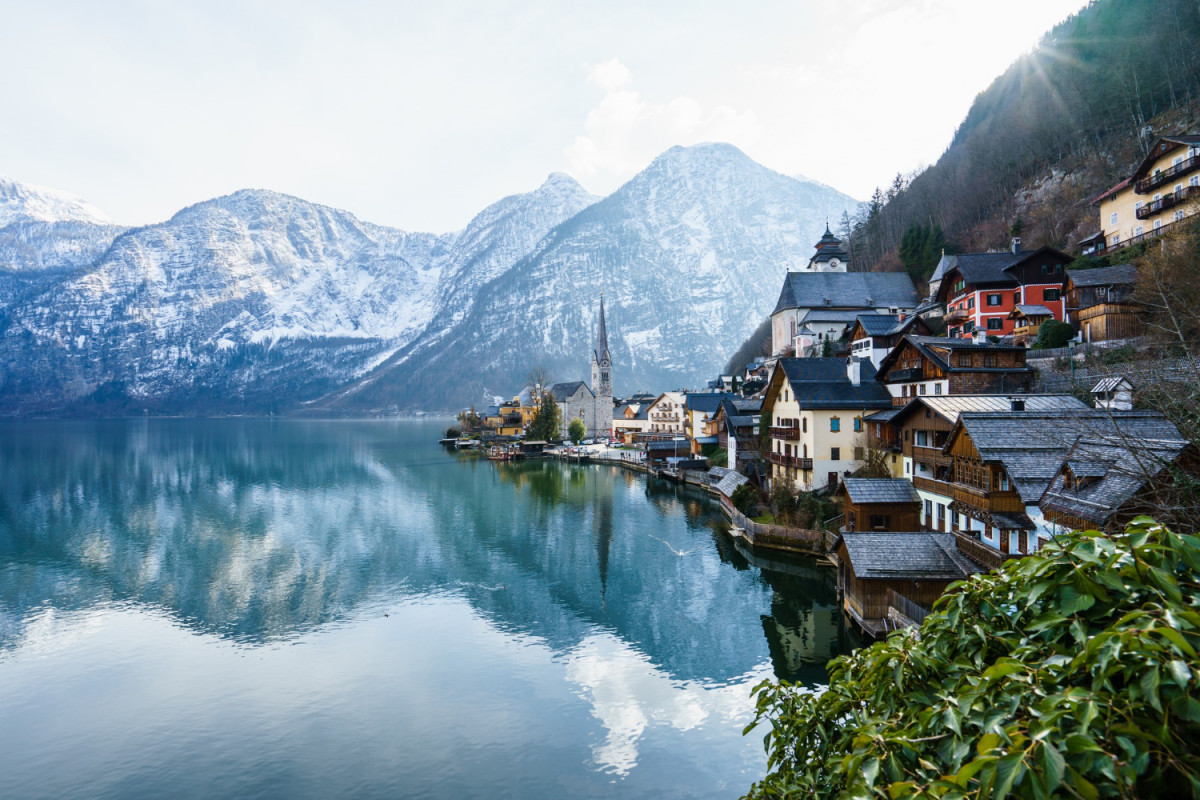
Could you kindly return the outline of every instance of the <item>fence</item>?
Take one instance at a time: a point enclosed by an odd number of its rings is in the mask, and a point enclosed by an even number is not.
[[[751,544],[758,547],[813,554],[821,554],[825,552],[825,531],[795,528],[759,523],[749,519],[733,506],[729,499],[722,495],[720,499],[721,505],[736,526],[742,528]]]
[[[927,609],[917,604],[889,587],[888,596],[889,611],[893,610],[919,626],[931,612]]]

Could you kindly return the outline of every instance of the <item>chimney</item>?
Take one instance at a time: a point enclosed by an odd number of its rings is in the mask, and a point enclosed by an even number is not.
[[[985,328],[975,328],[972,334],[972,339],[975,344],[987,344],[987,333]]]
[[[856,387],[860,385],[861,377],[861,364],[857,358],[852,356],[847,358],[847,375],[852,385]]]
[[[1010,398],[1011,410],[1015,412],[1027,410],[1026,409],[1025,399],[1014,397]]]
[[[1020,252],[1021,238],[1019,237],[1014,237],[1012,240],[1012,253],[1015,255]]]
[[[905,321],[906,317],[906,312],[904,311],[900,311],[898,315],[898,320],[901,324]]]

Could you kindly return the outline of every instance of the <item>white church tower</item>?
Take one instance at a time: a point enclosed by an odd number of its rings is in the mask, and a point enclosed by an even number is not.
[[[608,344],[604,311],[603,296],[601,292],[598,325],[591,369],[591,384],[595,399],[595,408],[592,417],[594,428],[588,433],[592,436],[610,436],[612,431],[613,397],[611,370],[611,356]]]
[[[801,268],[799,272],[848,272],[850,257],[841,240],[832,233],[827,223],[826,229],[822,237],[815,245],[816,251],[806,267]]]

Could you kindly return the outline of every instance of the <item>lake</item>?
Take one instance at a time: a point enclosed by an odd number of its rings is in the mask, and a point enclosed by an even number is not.
[[[6,798],[138,797],[585,798],[738,797],[766,769],[760,733],[740,734],[752,715],[751,688],[767,677],[820,685],[826,660],[857,645],[836,608],[833,571],[801,558],[755,555],[733,544],[719,507],[700,493],[614,467],[538,461],[498,463],[446,452],[436,442],[445,421],[131,420],[0,424],[0,766]]]

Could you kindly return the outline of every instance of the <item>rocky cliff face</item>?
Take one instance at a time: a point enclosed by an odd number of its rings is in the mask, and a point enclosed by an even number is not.
[[[126,231],[83,202],[0,182],[0,413],[167,413],[364,412],[385,409],[449,409],[473,401],[486,386],[504,394],[516,390],[531,365],[544,364],[564,379],[587,378],[593,312],[601,290],[606,294],[617,391],[694,384],[713,375],[730,352],[768,312],[786,266],[806,260],[827,218],[835,219],[855,202],[831,190],[773,173],[726,144],[671,149],[612,196],[598,202],[568,176],[556,174],[532,192],[503,199],[479,214],[463,231],[449,234],[410,233],[363,222],[348,213],[272,192],[245,191],[192,206],[161,224]]]

